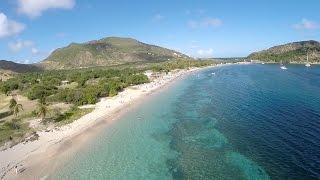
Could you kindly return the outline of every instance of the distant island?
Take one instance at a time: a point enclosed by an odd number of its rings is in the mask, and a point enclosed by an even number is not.
[[[320,43],[317,41],[312,40],[308,41],[305,41],[295,42],[277,46],[272,47],[266,50],[264,50],[250,54],[247,58],[247,59],[252,60],[257,60],[267,62],[272,62],[277,63],[281,62],[286,63],[305,63],[307,60],[307,54],[310,63],[320,63]]]

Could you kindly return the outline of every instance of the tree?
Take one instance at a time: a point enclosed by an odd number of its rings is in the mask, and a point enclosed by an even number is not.
[[[46,101],[44,98],[40,100],[38,104],[38,116],[41,117],[42,121],[46,118],[46,117],[48,110],[46,103]]]
[[[23,106],[20,104],[16,104],[16,105],[13,110],[13,113],[15,117],[17,117],[21,109],[22,110],[23,110]]]
[[[37,99],[45,98],[46,97],[56,93],[56,89],[57,89],[55,86],[51,85],[35,85],[31,87],[27,94],[27,97],[32,100]]]
[[[42,121],[45,119],[46,115],[48,110],[46,104],[39,103],[38,106],[39,106],[38,109],[38,116],[41,117]]]
[[[15,117],[17,117],[20,111],[24,109],[23,108],[22,104],[18,104],[16,100],[13,98],[10,100],[10,102],[9,106],[11,113],[13,113]]]
[[[9,108],[12,113],[13,113],[15,106],[17,105],[17,101],[13,98],[12,98],[9,103]]]

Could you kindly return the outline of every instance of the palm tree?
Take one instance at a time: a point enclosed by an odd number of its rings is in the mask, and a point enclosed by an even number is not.
[[[10,110],[12,114],[13,113],[15,117],[17,117],[20,111],[24,109],[23,108],[22,104],[18,104],[16,100],[13,98],[10,100],[9,107]]]
[[[11,112],[13,112],[16,105],[17,105],[17,101],[13,98],[12,98],[9,103],[9,108]]]
[[[21,109],[22,110],[23,110],[23,106],[20,104],[16,104],[16,105],[13,110],[13,113],[15,117],[17,117]]]
[[[48,111],[45,98],[41,98],[39,101],[38,106],[38,116],[41,117],[42,121],[45,119],[47,112]]]
[[[47,112],[47,106],[44,104],[39,104],[38,114],[40,118],[41,117],[42,120],[44,120],[46,116]]]

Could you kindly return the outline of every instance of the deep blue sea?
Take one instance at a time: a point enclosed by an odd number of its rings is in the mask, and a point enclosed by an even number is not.
[[[71,156],[55,173],[49,176],[53,179],[139,179],[233,179],[320,179],[320,66],[313,66],[309,68],[302,65],[289,65],[287,70],[281,70],[279,65],[233,65],[208,69],[190,75],[164,89],[154,94],[144,102],[131,110],[114,123],[110,125],[84,147]]]

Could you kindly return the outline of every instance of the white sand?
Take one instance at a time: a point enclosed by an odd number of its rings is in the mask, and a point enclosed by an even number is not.
[[[86,106],[95,108],[92,112],[84,116],[70,124],[63,126],[64,127],[54,129],[49,132],[42,131],[38,132],[39,139],[25,144],[21,143],[13,147],[3,151],[0,151],[0,179],[8,179],[17,178],[14,168],[17,164],[20,170],[22,168],[28,170],[28,165],[33,163],[29,161],[36,161],[31,158],[32,160],[28,157],[41,154],[46,154],[54,146],[56,147],[60,145],[65,141],[82,133],[87,129],[102,120],[106,120],[111,122],[117,118],[114,118],[115,113],[123,109],[130,104],[132,104],[139,98],[141,98],[162,87],[180,76],[198,69],[197,67],[190,70],[178,70],[173,73],[168,74],[158,78],[149,83],[126,88],[125,90],[114,97],[108,98],[102,98],[100,102],[95,105]]]

